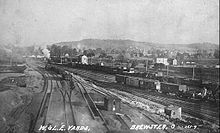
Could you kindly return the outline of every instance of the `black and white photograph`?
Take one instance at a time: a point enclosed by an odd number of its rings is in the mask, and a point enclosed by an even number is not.
[[[219,96],[220,92],[219,73],[219,0],[0,0],[0,133],[219,133]]]

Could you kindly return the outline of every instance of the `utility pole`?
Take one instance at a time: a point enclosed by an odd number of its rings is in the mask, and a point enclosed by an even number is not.
[[[194,64],[193,67],[193,75],[192,79],[194,79],[195,74],[194,69]]]
[[[167,77],[168,75],[168,66],[170,65],[167,65]]]
[[[61,65],[62,63],[62,47],[60,47],[60,53]]]
[[[10,62],[10,66],[12,66],[12,53],[14,52],[11,52]]]
[[[145,69],[147,73],[148,70],[148,60],[146,60],[146,66]]]
[[[13,54],[13,49],[12,47],[11,51],[10,64],[10,66],[12,66],[12,62]]]

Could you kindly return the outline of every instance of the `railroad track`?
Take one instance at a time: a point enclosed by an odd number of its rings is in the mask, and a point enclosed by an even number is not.
[[[192,101],[191,99],[191,101],[187,99],[179,98],[173,98],[169,96],[165,96],[167,97],[169,97],[169,99],[179,103],[181,105],[183,103],[185,104],[186,103],[190,106],[198,107],[199,108],[205,111],[206,110],[207,110],[212,113],[209,114],[216,114],[218,112],[219,108],[217,109],[209,110],[212,108],[216,108],[212,106],[212,107],[207,103],[208,104],[198,103],[198,101]],[[67,69],[67,70],[79,73],[82,76],[88,78],[92,80],[94,80],[98,81],[99,80],[92,78],[95,77],[106,77],[104,78],[108,80],[106,81],[111,81],[111,80],[116,77],[114,76],[109,74],[95,73],[91,71],[79,70],[80,69],[67,68],[65,66],[65,69]],[[163,97],[164,97],[164,96],[160,96]],[[145,91],[144,93],[146,93]]]
[[[107,131],[109,131],[109,129],[104,118],[99,110],[96,106],[89,94],[88,95],[87,91],[85,87],[85,84],[81,82],[78,78],[77,80],[77,77],[73,77],[74,81],[77,83],[77,87],[78,87],[82,96],[86,102],[90,111],[90,113],[93,119],[95,119],[100,118],[103,122],[103,124]]]
[[[145,123],[149,125],[154,124],[161,124],[157,122],[150,117],[148,116],[143,112],[138,109],[137,109],[142,115],[146,117],[146,119],[148,119],[148,123]],[[130,129],[130,128],[123,118],[119,115],[116,116],[116,117],[121,123],[123,125],[126,127],[128,128],[126,129]],[[160,131],[159,130],[151,131],[154,133],[165,133],[163,132],[168,133],[169,133],[169,131],[165,129],[166,130]],[[130,122],[131,122],[136,125],[139,125],[133,121],[135,120],[130,119],[132,118],[130,117],[126,114],[123,115],[128,118]],[[98,92],[103,90],[96,88],[93,86],[88,84],[87,86],[89,86],[93,88],[93,90],[98,91]],[[129,107],[133,109],[135,107],[132,107],[132,106],[128,104]],[[107,92],[103,92],[101,93],[105,93]],[[150,120],[152,122],[149,123]]]
[[[100,74],[96,73],[98,74],[91,73],[81,70],[73,69],[74,71],[82,73],[82,74],[80,75],[85,77],[86,74],[88,79],[89,76],[90,78],[92,74],[93,78],[95,75],[97,77],[102,76],[102,78],[104,74]],[[201,104],[196,102],[197,101],[186,101],[186,99],[181,99],[183,98],[178,99],[180,98],[176,99],[178,98],[173,98],[169,97],[169,98],[178,102],[182,102],[186,103],[191,104],[190,107],[191,105],[200,107],[202,106],[197,104]],[[106,79],[111,79],[115,76],[107,74],[105,75]],[[209,107],[204,106],[201,108],[207,109],[211,109]]]
[[[183,112],[190,115],[200,119],[209,121],[210,122],[215,123],[218,125],[219,125],[219,121],[218,117],[215,116],[219,116],[216,110],[205,106],[206,105],[202,103],[198,103],[195,101],[183,100],[178,98],[178,99],[171,98],[168,96],[152,96],[152,94],[147,94],[147,92],[135,92],[140,90],[136,89],[133,89],[136,87],[130,87],[123,85],[119,85],[111,83],[104,82],[100,81],[95,78],[91,78],[94,77],[104,76],[104,74],[97,74],[91,73],[81,70],[74,69],[72,68],[68,68],[64,67],[66,70],[77,73],[83,77],[84,77],[96,82],[95,83],[99,82],[97,84],[103,86],[103,84],[106,84],[108,88],[110,85],[113,89],[116,85],[116,88],[120,88],[120,89],[128,92],[131,93],[130,90],[132,90],[132,93],[136,95],[141,97],[146,98],[155,102],[157,102],[161,104],[166,105],[170,104],[179,106],[183,108]],[[128,89],[121,89],[122,88],[130,88]],[[106,75],[107,77],[108,79],[108,75]],[[112,76],[111,74],[110,78]]]
[[[149,94],[146,92],[139,89],[135,89],[133,86],[133,88],[128,86],[115,84],[107,83],[101,83],[96,81],[95,84],[102,86],[104,86],[103,85],[108,87],[111,86],[111,88],[119,89],[124,91],[138,96],[149,100],[152,101],[159,103],[166,106],[171,104],[174,105],[179,106],[183,108],[183,112],[190,115],[203,120],[206,120],[213,123],[219,124],[219,120],[217,116],[218,116],[218,113],[210,109],[203,108],[202,106],[198,105],[195,104],[197,103],[191,103],[183,101],[179,100],[179,101],[175,99],[174,100],[169,98],[164,97],[156,96]]]
[[[66,102],[66,94],[65,90],[62,89],[62,85],[60,84],[59,83],[57,80],[54,80],[56,85],[57,85],[57,88],[62,98],[63,106],[63,113],[64,111],[63,116],[65,123],[65,125],[68,125],[67,114],[66,109],[67,111]],[[57,79],[58,75],[56,74],[51,72],[51,73],[55,79],[55,76]],[[71,133],[67,130],[63,131],[66,133]]]
[[[62,77],[57,74],[53,72],[51,72],[51,74],[55,79],[54,81],[57,87],[58,91],[62,98],[63,106],[63,117],[65,121],[65,123],[66,125],[77,126],[77,123],[76,122],[73,108],[71,104],[71,99],[70,95],[71,96],[68,90],[64,89],[63,88],[62,83],[61,85],[60,78],[60,77]],[[78,131],[74,130],[71,131],[66,128],[65,133],[78,133]],[[68,111],[69,109],[71,112],[70,114]]]
[[[43,117],[43,120],[42,125],[45,125],[46,124],[47,112],[49,107],[51,94],[52,93],[53,85],[52,79],[49,78],[50,77],[51,77],[49,73],[47,71],[46,74],[49,79],[50,79],[50,87],[49,85],[46,93],[46,99],[45,99],[43,107],[41,113],[41,117]]]
[[[198,105],[194,103],[190,103],[188,102],[175,99],[168,98],[152,95],[148,96],[147,94],[146,97],[147,99],[151,99],[155,98],[161,101],[171,101],[177,105],[184,105],[188,107],[192,106],[193,108],[193,110],[199,109],[199,111],[206,112],[207,110],[208,109],[204,108],[200,105]],[[137,93],[135,92],[143,93],[140,95],[145,96],[144,92],[145,94],[145,92],[141,90],[137,90],[133,91],[132,89],[132,93]],[[210,114],[214,116],[217,116],[217,112],[210,110],[209,109]],[[154,98],[151,98],[152,97]]]
[[[48,86],[48,82],[49,82],[47,77],[45,73],[40,69],[39,69],[32,67],[33,69],[37,71],[43,76],[44,81],[43,90],[42,88],[43,96],[43,97],[40,104],[40,107],[35,118],[33,120],[30,125],[29,132],[29,133],[33,133],[36,126],[37,121],[41,115],[42,111],[44,107],[45,102],[47,95]]]
[[[40,123],[40,125],[47,125],[47,116],[48,110],[50,106],[50,101],[53,87],[56,86],[59,88],[62,88],[57,79],[59,79],[59,76],[56,74],[52,72],[48,72],[41,68],[44,66],[40,66],[37,68],[32,68],[37,71],[42,75],[44,80],[44,84],[42,92],[43,94],[39,109],[36,116],[32,121],[29,129],[29,133],[39,132],[40,131],[36,131]],[[66,122],[67,122],[67,118],[71,118],[68,116],[67,115],[67,110],[68,106],[66,106],[67,104],[66,99],[70,101],[71,101],[71,98],[69,98],[63,97],[63,104],[65,105],[63,111],[64,109],[64,113]],[[71,121],[71,125],[76,126],[76,124],[74,116],[73,109],[71,105],[71,102],[69,102],[69,110],[70,108],[72,115],[71,113],[72,118]],[[75,132],[73,133],[77,133],[79,132],[74,130],[72,131],[65,130],[64,132],[66,133]],[[41,133],[45,133],[49,132],[49,130],[43,131],[42,129]],[[52,131],[55,132],[61,132],[59,131]],[[69,120],[68,122],[70,123]]]
[[[85,70],[74,69],[74,68],[63,67],[64,69],[75,73],[81,73],[79,74],[85,77],[85,76],[89,77],[88,76],[92,78],[99,78],[96,80],[106,81],[111,82],[115,82],[115,76],[107,74],[97,73],[93,73],[95,72],[89,71],[89,72]]]
[[[163,98],[156,96],[149,95],[145,93],[143,95],[143,91],[142,93],[137,91],[138,90],[129,90],[131,93],[141,97],[146,98],[150,100],[167,106],[170,105],[174,105],[182,107],[183,112],[187,114],[189,114],[193,116],[197,117],[201,119],[204,119],[213,123],[214,123],[218,124],[219,122],[218,118],[213,116],[215,116],[219,115],[215,112],[209,113],[211,112],[205,112],[208,111],[201,108],[199,108],[199,109],[192,106],[191,107],[182,102],[183,103],[178,103],[175,101],[171,101],[171,100],[167,98]]]
[[[146,115],[142,110],[141,112],[138,108],[137,110],[148,120],[148,123],[145,123],[149,125],[155,124],[153,125],[157,124],[161,124],[157,122],[150,117]],[[118,119],[125,129],[125,130],[129,130],[130,128],[130,127],[122,117],[121,115],[116,115],[118,114],[115,115],[116,119]],[[93,88],[94,91],[98,91],[97,92],[102,94],[102,93],[111,95],[112,94],[108,93],[107,92],[95,87],[90,84],[84,82],[84,84],[86,87],[90,87]],[[151,130],[152,133],[171,133],[166,129],[164,130]],[[129,121],[133,124],[138,125],[135,121],[130,118],[132,117],[130,117],[126,114],[124,114],[125,117],[129,119]],[[79,79],[77,80],[82,82],[80,83],[83,83],[83,80]],[[133,107],[129,105],[128,106],[133,109],[135,107]],[[139,132],[144,132],[140,130]]]
[[[138,89],[135,89],[131,87],[128,88],[130,89],[121,89],[123,90],[134,94],[141,97],[146,98],[155,102],[158,102],[164,105],[169,105],[171,104],[179,106],[183,108],[183,112],[185,113],[201,119],[209,121],[213,123],[214,123],[218,124],[219,122],[218,118],[215,116],[218,116],[218,113],[212,109],[208,108],[209,107],[201,106],[200,104],[192,102],[189,102],[177,99],[163,97],[150,95],[143,91]],[[85,77],[85,75],[88,75],[87,78],[89,77],[90,73],[83,71],[83,73],[81,75]],[[108,84],[108,86],[117,86],[117,88],[120,86],[110,83],[101,83],[104,84]],[[129,86],[124,86],[121,88],[126,88]],[[94,79],[90,78],[88,79],[90,79],[94,81]],[[82,72],[80,69],[78,72]]]
[[[201,111],[205,113],[203,114],[210,115],[214,118],[213,116],[217,116],[218,115],[217,112],[210,110],[207,112],[205,111],[208,111],[199,105],[196,105],[196,104],[183,101],[175,99],[170,99],[158,96],[148,95],[144,94],[147,93],[141,90],[133,89],[129,89],[129,92],[133,94],[135,94],[144,98],[146,98],[150,100],[154,100],[155,101],[154,99],[156,99],[160,101],[168,101],[168,103],[163,102],[165,103],[162,104],[167,105],[173,104],[176,105],[185,105],[184,108],[186,108],[192,106],[193,109],[191,110]],[[92,85],[91,87],[93,87]],[[158,102],[157,100],[156,102]]]

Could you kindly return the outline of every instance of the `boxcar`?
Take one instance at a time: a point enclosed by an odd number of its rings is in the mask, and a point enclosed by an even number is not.
[[[177,84],[162,82],[161,83],[161,87],[160,91],[163,93],[167,94],[168,93],[178,94],[179,92],[179,85]]]
[[[123,75],[120,75],[116,74],[115,78],[116,76],[116,82],[119,83],[125,84],[126,83],[126,79],[127,77]]]
[[[135,77],[127,77],[126,80],[126,84],[132,86],[139,87],[139,78]]]
[[[142,79],[144,80],[140,81],[140,88],[142,88],[146,90],[156,90],[157,85],[155,84],[159,81],[155,80],[147,79]]]
[[[201,86],[202,84],[202,80],[196,79],[183,79],[181,83],[182,84],[190,86]]]

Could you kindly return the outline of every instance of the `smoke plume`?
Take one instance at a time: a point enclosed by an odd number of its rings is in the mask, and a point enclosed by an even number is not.
[[[49,59],[50,57],[50,51],[49,50],[45,48],[45,49],[42,50],[43,53],[45,57]]]

